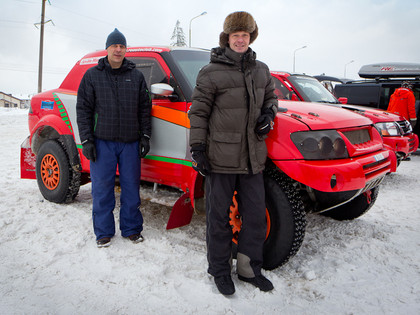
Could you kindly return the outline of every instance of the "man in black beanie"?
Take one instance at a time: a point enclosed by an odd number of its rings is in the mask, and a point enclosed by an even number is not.
[[[100,59],[98,65],[87,70],[79,86],[77,98],[77,122],[82,143],[82,153],[90,162],[90,173],[92,184],[93,207],[92,212],[94,230],[98,247],[108,247],[115,232],[115,225],[113,211],[115,207],[115,199],[114,190],[117,167],[119,172],[119,180],[121,187],[120,228],[122,236],[136,243],[143,241],[141,233],[143,229],[143,219],[140,209],[140,182],[141,158],[145,157],[150,148],[149,141],[151,134],[151,100],[143,74],[137,70],[135,64],[125,58],[127,47],[126,40],[123,34],[116,29],[108,36],[106,43],[107,56]]]
[[[235,289],[231,276],[231,254],[232,230],[229,224],[229,210],[234,192],[237,191],[238,208],[242,218],[242,227],[238,237],[237,271],[239,279],[252,284],[265,292],[273,289],[272,283],[261,274],[263,259],[263,248],[266,232],[264,186],[262,173],[267,155],[267,148],[264,140],[271,129],[277,110],[277,101],[274,91],[274,85],[268,67],[263,63],[256,60],[256,55],[249,46],[258,37],[258,27],[252,16],[246,12],[234,12],[226,17],[219,42],[220,46],[212,49],[210,64],[202,68],[198,75],[189,113],[191,127],[190,132],[190,141],[193,167],[205,177],[207,232],[206,236],[209,268],[208,272],[212,275],[219,291],[225,295],[233,294]]]

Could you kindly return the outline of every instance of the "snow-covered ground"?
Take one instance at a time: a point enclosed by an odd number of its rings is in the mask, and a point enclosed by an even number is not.
[[[403,162],[396,173],[387,177],[383,183],[376,204],[367,214],[352,222],[339,222],[316,215],[309,215],[305,240],[298,254],[285,265],[265,274],[273,283],[276,289],[269,293],[263,293],[233,276],[237,293],[229,299],[218,293],[213,281],[206,273],[205,222],[203,215],[195,215],[189,226],[169,231],[165,229],[171,206],[180,194],[174,189],[160,189],[155,194],[149,186],[142,187],[145,243],[133,244],[117,234],[109,248],[97,249],[92,229],[90,185],[83,186],[75,202],[63,206],[45,201],[39,192],[36,181],[20,179],[19,161],[21,144],[28,134],[27,111],[0,108],[0,292],[0,314],[414,314],[420,314],[420,155],[413,156],[411,162]]]

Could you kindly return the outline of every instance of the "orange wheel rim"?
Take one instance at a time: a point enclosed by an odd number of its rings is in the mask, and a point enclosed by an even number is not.
[[[242,225],[242,219],[238,209],[238,204],[236,198],[237,192],[235,191],[230,208],[229,215],[229,223],[232,229],[233,237],[232,236],[232,240],[236,245],[238,242],[239,232],[240,232]],[[271,226],[271,222],[269,213],[267,207],[266,209],[266,220],[267,224],[266,239],[267,239],[270,232]]]
[[[58,162],[56,158],[52,155],[48,154],[43,157],[43,158],[41,162],[41,177],[44,184],[47,189],[52,190],[56,189],[59,183],[60,177],[60,171]]]

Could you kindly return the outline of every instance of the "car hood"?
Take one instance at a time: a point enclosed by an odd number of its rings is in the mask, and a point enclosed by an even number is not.
[[[364,115],[372,120],[374,123],[379,122],[383,122],[402,121],[406,119],[400,115],[396,114],[385,111],[380,109],[376,109],[363,106],[354,105],[346,104],[341,104],[341,107],[350,110],[355,111],[360,114]]]
[[[354,127],[366,125],[371,125],[372,121],[368,118],[359,114],[344,109],[340,107],[317,103],[305,102],[290,101],[278,100],[279,108],[279,114],[286,115],[299,121],[307,125],[309,129],[313,130],[332,129],[338,129]]]

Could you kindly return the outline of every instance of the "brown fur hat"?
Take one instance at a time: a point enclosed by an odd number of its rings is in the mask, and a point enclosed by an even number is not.
[[[229,34],[232,33],[242,31],[250,33],[250,44],[254,42],[258,35],[258,27],[252,15],[244,11],[240,11],[231,13],[227,16],[224,22],[223,28],[223,32],[220,33],[219,40],[219,45],[223,48],[228,46]]]

